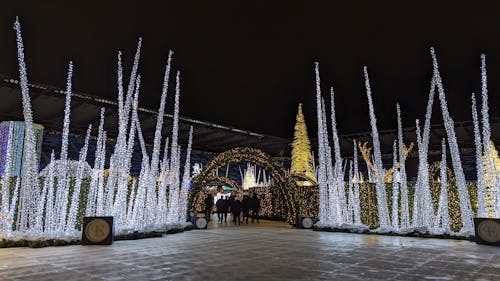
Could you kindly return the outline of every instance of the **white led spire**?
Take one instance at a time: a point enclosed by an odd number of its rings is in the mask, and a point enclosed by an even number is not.
[[[376,169],[375,173],[376,179],[376,190],[378,206],[379,221],[381,229],[391,226],[388,209],[386,190],[384,180],[384,171],[382,161],[380,146],[379,136],[376,121],[369,78],[366,65],[364,69],[365,84],[367,97],[369,106],[370,122],[372,130],[373,151],[374,155],[374,164]]]
[[[437,59],[433,48],[431,48],[431,53],[434,71],[433,75],[436,80],[442,113],[451,155],[454,172],[457,182],[457,186],[460,204],[461,219],[463,224],[462,231],[463,234],[471,234],[474,232],[472,208],[467,188],[459,151],[458,144],[454,128],[454,123],[449,114],[444,89],[439,71]]]

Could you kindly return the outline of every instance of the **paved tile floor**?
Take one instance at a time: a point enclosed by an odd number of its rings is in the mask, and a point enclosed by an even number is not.
[[[319,232],[295,229],[282,223],[261,221],[262,223],[237,226],[211,223],[209,230],[197,230],[156,238],[131,241],[119,241],[110,246],[78,246],[50,247],[38,249],[24,248],[0,249],[0,280],[156,280],[366,280],[500,280],[500,248],[477,245],[473,242],[448,240]]]

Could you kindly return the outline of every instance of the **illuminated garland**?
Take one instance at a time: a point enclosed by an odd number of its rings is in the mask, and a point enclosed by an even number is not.
[[[375,185],[370,183],[365,182],[360,184],[360,194],[361,216],[362,222],[371,228],[375,228],[379,227],[379,222],[377,212],[377,205],[375,193]],[[448,206],[451,230],[458,232],[462,228],[462,224],[460,212],[460,204],[456,180],[451,170],[447,167],[448,181],[447,191],[448,193]],[[439,162],[434,162],[429,168],[430,189],[434,212],[436,212],[440,195],[439,168]],[[470,197],[472,208],[474,213],[477,213],[477,189],[475,183],[467,183],[467,186]],[[415,188],[412,184],[408,183],[408,191],[409,205],[413,204]],[[389,206],[392,203],[392,184],[386,184],[386,189]],[[410,216],[412,210],[410,208]],[[401,214],[401,210],[399,210],[399,214]]]
[[[261,166],[272,175],[273,181],[270,187],[260,187],[252,188],[250,192],[256,192],[261,201],[260,217],[279,219],[294,224],[297,215],[310,215],[318,218],[319,196],[319,190],[317,186],[302,188],[293,184],[293,178],[278,164],[260,150],[249,148],[238,148],[226,152],[213,159],[194,180],[195,184],[192,190],[190,205],[192,209],[200,212],[204,210],[204,200],[206,192],[200,192],[200,187],[205,186],[215,177],[211,176],[215,170],[230,163],[239,162],[250,162]],[[360,182],[360,196],[361,218],[362,222],[372,228],[378,228],[379,224],[375,184],[364,182]],[[459,231],[462,226],[458,193],[456,179],[448,167],[448,204],[451,230]],[[434,162],[429,168],[430,189],[434,211],[436,211],[440,195],[439,170],[439,162]],[[474,213],[477,212],[477,191],[474,183],[467,184]],[[408,190],[409,206],[413,204],[415,187],[409,183]],[[388,204],[392,205],[392,184],[386,184]],[[290,197],[297,201],[289,201]],[[233,193],[240,193],[243,191],[237,191]],[[296,208],[290,210],[290,206]]]
[[[484,172],[486,194],[485,195],[487,212],[489,218],[495,217],[495,205],[497,194],[499,191],[496,182],[500,173],[500,158],[493,142],[489,140],[488,147],[483,154]]]
[[[296,183],[289,173],[285,170],[281,164],[259,149],[244,147],[229,150],[220,154],[209,162],[200,173],[193,180],[193,185],[190,196],[189,205],[189,209],[193,210],[195,199],[198,200],[196,196],[202,188],[209,185],[209,181],[214,172],[230,163],[241,163],[248,162],[260,166],[269,173],[272,178],[272,183],[268,188],[274,197],[279,199],[282,204],[282,218],[288,223],[295,225],[298,217],[302,208],[300,204],[304,200],[299,200],[300,195],[297,191]]]
[[[240,189],[240,186],[233,180],[229,178],[221,176],[209,176],[206,181],[208,186],[223,185],[231,187],[235,189]]]
[[[375,185],[363,181],[360,185],[360,195],[361,217],[362,222],[372,228],[377,228],[379,225],[375,187]],[[264,218],[281,220],[284,219],[283,214],[283,209],[280,196],[278,194],[274,194],[270,188],[262,187],[252,188],[250,192],[256,192],[261,202],[260,216]],[[452,231],[458,231],[461,229],[462,225],[460,214],[460,205],[455,177],[452,172],[448,167],[448,172],[449,184],[447,189],[449,198],[448,208],[449,208],[450,224]],[[305,215],[318,216],[319,196],[318,186],[305,188],[298,188],[297,193],[300,203],[300,214]],[[440,185],[438,176],[439,172],[439,162],[434,162],[430,167],[430,188],[434,211],[436,211],[439,199],[440,191]],[[477,213],[477,192],[475,183],[468,183],[468,190],[470,195],[473,211]],[[204,200],[206,192],[199,192],[195,200],[195,210],[202,212],[204,209]],[[408,184],[409,204],[412,205],[414,197],[414,185]],[[388,204],[392,204],[392,185],[387,183],[386,188],[387,192]]]
[[[241,197],[245,194],[256,193],[260,201],[260,209],[259,216],[262,218],[274,220],[283,220],[284,216],[281,198],[280,198],[278,194],[273,194],[270,188],[266,187],[255,187],[245,191],[239,190],[231,192],[233,195],[237,194]],[[297,189],[299,201],[300,210],[299,214],[302,215],[316,217],[318,216],[319,196],[318,186],[309,186],[307,187],[301,187]],[[194,210],[199,213],[204,212],[205,208],[205,198],[210,191],[203,189],[197,193],[194,199]]]

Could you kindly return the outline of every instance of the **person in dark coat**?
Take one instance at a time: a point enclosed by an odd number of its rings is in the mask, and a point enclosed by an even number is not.
[[[238,225],[241,224],[241,217],[240,219],[241,213],[241,202],[238,195],[236,195],[233,200],[233,202],[231,206],[231,209],[233,216],[235,224],[237,223]]]
[[[259,222],[260,202],[260,200],[255,192],[254,191],[252,198],[251,197],[252,205],[251,203],[252,213],[252,222],[253,224],[255,218],[257,221],[258,224]]]
[[[234,196],[232,193],[231,195],[228,202],[229,203],[228,206],[229,211],[232,213],[233,206],[234,202]],[[232,221],[235,222],[236,222],[235,218],[233,215]]]
[[[209,221],[211,220],[212,213],[212,209],[214,204],[214,200],[213,196],[209,193],[208,193],[206,198],[205,199],[205,214],[208,222]]]
[[[227,217],[230,207],[230,201],[228,197],[225,197],[223,201],[223,208],[224,222],[227,223]]]
[[[243,221],[244,219],[247,225],[248,223],[248,219],[250,211],[251,205],[251,199],[246,193],[243,197],[242,205],[243,217]]]
[[[225,201],[223,197],[222,197],[218,199],[216,203],[217,212],[218,222],[221,223],[223,222],[224,210]]]

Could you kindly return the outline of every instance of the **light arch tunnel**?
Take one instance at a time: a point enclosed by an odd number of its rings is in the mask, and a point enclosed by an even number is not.
[[[280,201],[283,221],[296,226],[300,215],[312,216],[316,216],[318,207],[315,202],[317,198],[317,189],[306,188],[297,186],[296,181],[288,171],[277,161],[261,150],[255,148],[243,147],[231,149],[220,154],[211,160],[194,179],[188,203],[188,210],[194,210],[195,199],[197,194],[205,187],[216,184],[223,184],[237,189],[241,188],[232,180],[225,177],[214,176],[215,171],[229,164],[240,163],[250,163],[261,167],[271,176],[272,180],[271,185],[268,187],[276,199]]]

